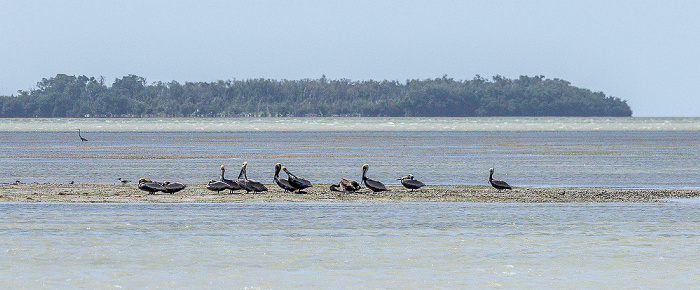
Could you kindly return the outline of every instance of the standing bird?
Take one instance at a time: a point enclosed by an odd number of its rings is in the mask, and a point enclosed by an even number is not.
[[[225,169],[224,165],[221,165],[220,168],[221,171],[220,176],[220,181],[226,184],[230,194],[232,194],[234,190],[238,190],[243,189],[240,184],[236,181],[230,179],[226,179],[225,176]]]
[[[254,180],[250,179],[247,178],[247,162],[243,162],[241,169],[241,172],[239,173],[238,182],[240,186],[248,192],[252,191],[255,192],[263,192],[269,190],[260,182],[258,182]]]
[[[396,179],[400,180],[402,185],[406,188],[411,190],[411,192],[424,186],[426,185],[423,182],[416,180],[412,174],[407,174],[409,175]]]
[[[275,166],[275,173],[273,179],[273,180],[279,187],[283,189],[284,189],[286,193],[287,191],[292,192],[296,190],[289,182],[288,180],[282,179],[279,178],[279,172],[281,171],[282,165],[278,162]]]
[[[165,192],[168,193],[173,194],[186,188],[186,187],[184,184],[176,182],[174,183],[170,183],[169,181],[165,181],[163,185],[165,189]]]
[[[165,187],[161,184],[157,182],[151,181],[150,179],[142,178],[139,181],[138,187],[140,190],[149,192],[149,194],[155,194],[156,191],[166,192],[166,191]]]
[[[302,177],[299,177],[289,172],[287,168],[283,166],[281,169],[288,175],[288,181],[291,186],[298,190],[297,194],[298,193],[303,193],[303,191],[302,190],[312,186],[311,182],[306,179]]]
[[[80,129],[78,129],[78,134],[81,141],[88,141],[87,139],[81,136]]]
[[[374,192],[376,192],[387,191],[386,187],[380,182],[371,179],[366,177],[366,173],[368,169],[368,164],[364,164],[362,167],[363,171],[362,178],[362,182],[370,189]]]
[[[342,178],[341,178],[339,183],[337,184],[333,184],[330,186],[330,190],[333,191],[340,191],[338,188],[342,188],[343,190],[342,191],[345,192],[354,192],[360,189],[360,184],[353,180],[349,180]]]
[[[210,182],[206,185],[206,189],[213,191],[217,191],[217,193],[221,193],[219,192],[223,190],[229,189],[229,185],[224,182],[220,181],[216,181],[212,179],[212,180],[208,181]]]
[[[508,189],[510,190],[512,189],[510,185],[504,181],[498,180],[494,180],[493,177],[494,170],[495,169],[491,168],[488,170],[490,171],[489,180],[490,184],[495,188],[498,189],[499,192],[504,189]]]

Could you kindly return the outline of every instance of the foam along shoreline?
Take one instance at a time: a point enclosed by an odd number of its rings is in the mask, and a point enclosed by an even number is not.
[[[625,189],[621,188],[516,188],[499,192],[492,187],[459,185],[455,186],[438,185],[428,185],[412,193],[400,186],[388,186],[389,192],[373,193],[364,187],[356,193],[340,193],[329,190],[329,184],[317,184],[306,190],[306,194],[287,193],[275,185],[268,185],[270,191],[263,193],[249,193],[239,192],[232,194],[225,192],[218,193],[206,190],[204,184],[191,184],[184,190],[175,194],[160,193],[151,195],[138,189],[136,184],[121,185],[99,184],[14,184],[2,183],[0,187],[0,202],[67,202],[112,203],[146,202],[155,203],[217,203],[240,202],[448,202],[661,202],[673,199],[700,198],[700,190]]]

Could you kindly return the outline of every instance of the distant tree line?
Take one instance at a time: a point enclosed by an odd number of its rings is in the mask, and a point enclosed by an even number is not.
[[[373,81],[329,80],[324,76],[318,79],[287,80],[256,79],[209,82],[155,82],[148,85],[144,77],[130,75],[115,79],[111,86],[105,84],[104,78],[59,74],[54,77],[40,80],[34,89],[27,91],[18,91],[18,95],[0,96],[0,117],[220,117],[243,116],[412,116],[420,117],[525,116],[631,116],[632,112],[625,100],[573,86],[567,81],[540,76],[512,79],[496,76],[489,80],[478,75],[472,80],[455,80],[446,76],[434,79],[398,81]]]

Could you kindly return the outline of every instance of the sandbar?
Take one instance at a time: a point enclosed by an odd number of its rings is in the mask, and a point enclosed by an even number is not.
[[[416,191],[412,192],[400,186],[388,186],[389,191],[375,193],[365,188],[353,193],[331,192],[328,184],[316,184],[303,194],[286,192],[272,184],[268,184],[269,191],[262,193],[247,193],[238,191],[231,194],[226,191],[219,193],[207,190],[204,184],[191,184],[184,190],[174,194],[159,193],[152,194],[139,190],[136,184],[52,184],[22,183],[18,184],[0,183],[0,202],[37,202],[120,203],[199,203],[264,202],[525,202],[529,203],[546,202],[663,202],[671,199],[700,198],[700,190],[644,189],[609,188],[539,188],[517,187],[512,190],[498,191],[490,186],[448,185],[428,185]]]

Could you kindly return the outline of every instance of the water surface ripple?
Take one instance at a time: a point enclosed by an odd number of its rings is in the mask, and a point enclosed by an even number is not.
[[[141,177],[182,182],[189,184],[202,184],[219,175],[218,169],[221,164],[228,166],[230,176],[236,176],[242,162],[247,160],[249,177],[271,184],[275,162],[283,163],[293,172],[317,183],[335,183],[341,178],[360,180],[362,164],[370,164],[369,176],[390,185],[399,185],[395,179],[410,173],[427,184],[456,185],[487,185],[488,168],[495,167],[496,177],[516,186],[557,187],[574,186],[691,189],[700,189],[700,118],[612,118],[493,118],[418,118],[322,119],[268,119],[58,119],[0,119],[0,171],[0,182],[98,183],[115,183],[119,177],[134,181]],[[88,142],[79,142],[76,128],[81,128]],[[238,124],[251,130],[230,130]],[[581,129],[589,125],[599,129]],[[24,130],[15,131],[13,125]],[[397,128],[387,129],[393,123]]]
[[[0,287],[5,288],[67,287],[93,288],[192,287],[279,288],[484,288],[490,287],[546,288],[692,288],[700,283],[696,275],[700,270],[700,208],[697,203],[635,204],[615,203],[577,204],[435,203],[326,203],[174,204],[6,204],[0,204],[3,217],[0,221]]]

